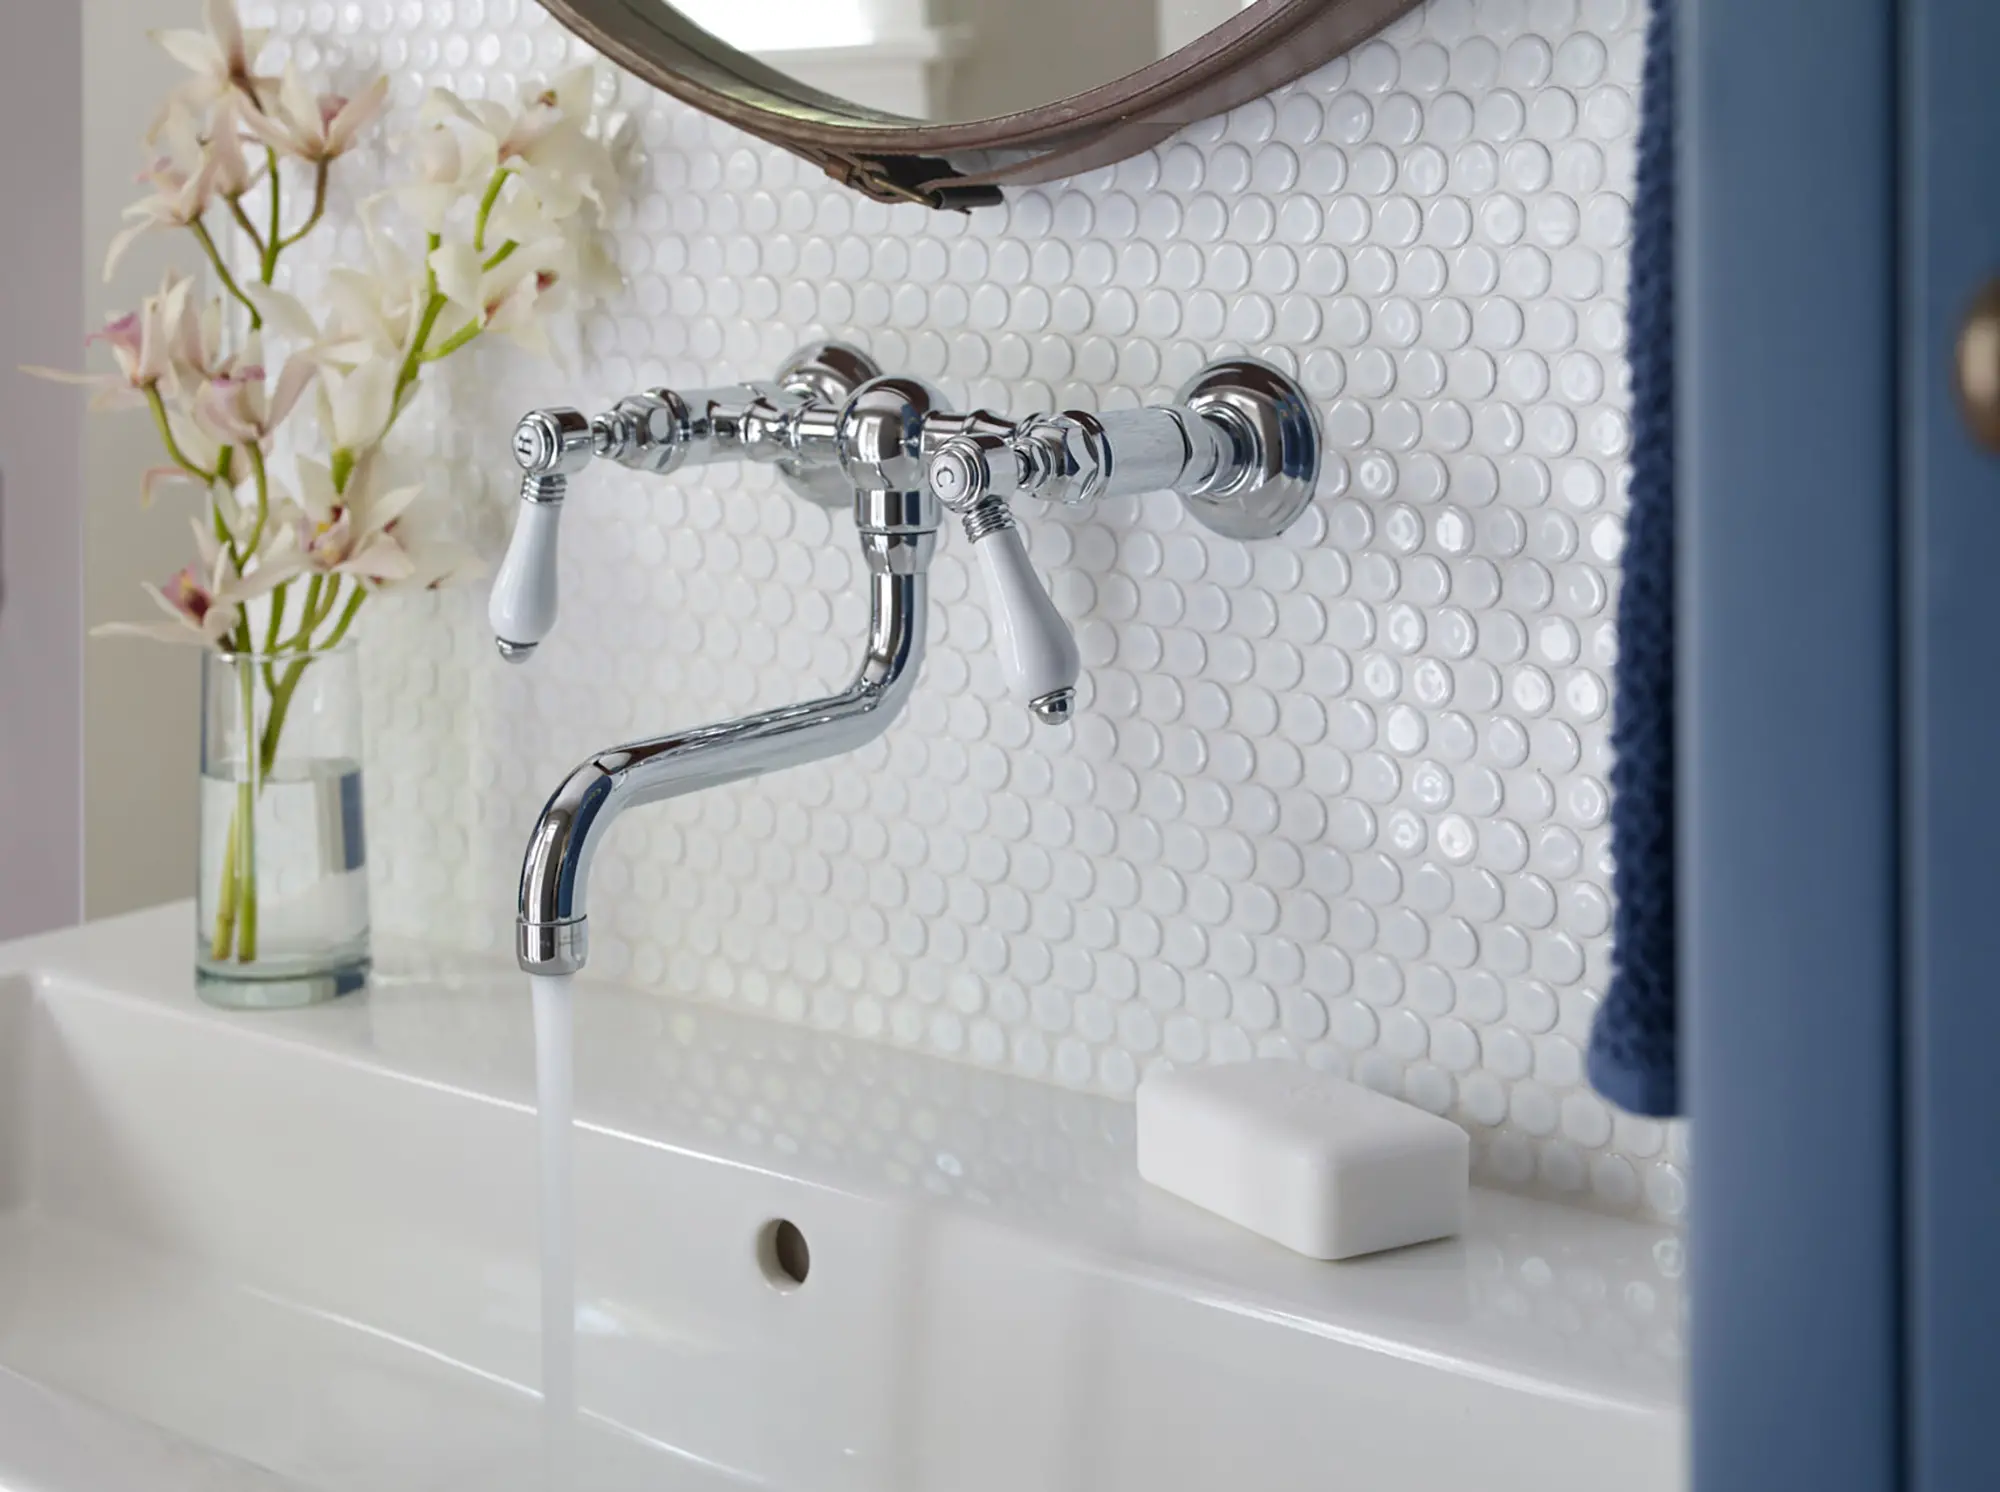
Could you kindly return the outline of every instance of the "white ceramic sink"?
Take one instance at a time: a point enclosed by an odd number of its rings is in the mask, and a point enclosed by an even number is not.
[[[1312,1264],[1143,1186],[1133,1172],[1129,1106],[727,1012],[585,984],[577,993],[579,1382],[586,1423],[577,1492],[753,1486],[816,1492],[1284,1492],[1667,1492],[1683,1483],[1678,1239],[1670,1232],[1477,1191],[1469,1237],[1345,1264]],[[178,905],[0,949],[0,1488],[84,1492],[291,1488],[505,1492],[538,1488],[536,1188],[529,998],[514,971],[391,948],[369,994],[307,1011],[232,1016],[200,1005],[190,987],[191,910]],[[804,1285],[777,1289],[757,1241],[775,1219],[795,1222],[811,1251]]]

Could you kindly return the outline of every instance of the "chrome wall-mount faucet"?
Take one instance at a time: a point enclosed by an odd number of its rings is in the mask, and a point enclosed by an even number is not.
[[[864,353],[831,341],[801,350],[772,381],[685,393],[660,388],[632,396],[591,419],[571,409],[535,410],[519,423],[513,447],[525,474],[515,532],[494,584],[488,615],[503,658],[524,662],[553,627],[557,609],[556,534],[569,482],[599,458],[658,475],[732,459],[772,463],[795,494],[826,507],[850,507],[869,572],[870,618],[858,674],[840,694],[607,749],[574,769],[545,804],[528,843],[520,884],[516,951],[522,969],[541,976],[576,973],[588,958],[586,887],[593,850],[624,809],[856,750],[883,734],[900,713],[919,674],[925,646],[928,572],[945,511],[957,516],[982,570],[1008,685],[1045,725],[1071,716],[1081,664],[1073,636],[1031,567],[1009,499],[1027,494],[1067,505],[1170,489],[1207,528],[1245,541],[1276,537],[1310,504],[1318,475],[1321,429],[1315,412],[1293,379],[1254,359],[1223,360],[1203,370],[1171,405],[1095,414],[1074,411],[1013,421],[985,410],[954,414],[918,379],[884,376]]]

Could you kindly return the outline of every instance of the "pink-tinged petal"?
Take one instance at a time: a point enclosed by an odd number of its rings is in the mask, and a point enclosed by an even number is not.
[[[246,37],[234,0],[205,0],[203,10],[205,26],[232,74],[247,74],[250,58],[247,53]]]
[[[182,194],[182,201],[191,209],[187,214],[191,219],[197,200],[202,207],[215,196],[236,197],[246,192],[255,180],[238,131],[238,115],[257,117],[254,112],[225,105],[218,113],[215,129],[204,143],[204,161],[189,189]],[[204,194],[197,198],[194,194],[196,187]]]
[[[19,371],[27,375],[47,381],[87,387],[94,386],[106,381],[107,375],[69,371],[33,365],[21,365]]]
[[[362,130],[368,127],[385,109],[388,96],[388,78],[379,75],[361,94],[350,99],[338,100],[340,106],[332,116],[325,119],[325,137],[329,154],[338,155],[349,149]],[[322,111],[328,101],[322,99]]]
[[[241,386],[232,378],[214,378],[203,384],[196,394],[193,403],[193,415],[198,424],[216,439],[233,444],[247,444],[256,440],[260,432],[247,416],[241,396]]]
[[[154,500],[156,489],[163,482],[179,481],[192,483],[192,479],[178,466],[166,465],[147,468],[142,475],[140,487],[141,504],[143,508],[150,508]]]
[[[121,349],[136,354],[144,337],[140,313],[135,311],[125,313],[108,321],[99,331],[89,334],[85,340],[86,346],[102,341],[116,350]]]
[[[218,604],[212,608],[202,622],[201,629],[202,638],[209,646],[218,646],[231,634],[236,631],[241,617],[240,607],[226,604]]]
[[[343,507],[339,509],[331,523],[327,524],[315,535],[312,551],[316,567],[325,570],[331,570],[351,557],[354,547],[353,518],[351,509]]]
[[[228,556],[214,532],[202,519],[191,516],[189,520],[199,558],[199,570],[194,567],[181,573],[205,574],[211,577],[211,587],[219,585],[228,562]]]
[[[382,534],[375,534],[366,539],[347,560],[334,567],[337,572],[387,584],[405,579],[414,573],[414,565],[408,553],[394,539]]]
[[[282,154],[305,155],[307,142],[301,142],[296,132],[274,110],[245,110],[242,124],[259,143]]]
[[[273,429],[284,422],[320,371],[319,362],[308,356],[296,356],[288,360],[280,374],[263,423],[266,430]]]
[[[111,412],[142,407],[146,401],[142,393],[117,378],[108,380],[93,393],[87,407],[92,412]]]
[[[242,46],[242,32],[241,21],[236,9],[235,0],[203,0],[203,24],[208,34],[225,55],[233,55]]]
[[[110,283],[119,264],[134,243],[142,236],[157,226],[157,221],[149,216],[133,222],[114,236],[107,250],[103,273],[104,282]]]
[[[142,589],[168,617],[186,625],[197,626],[210,609],[213,598],[190,566],[171,577],[164,588],[144,582]]]
[[[111,622],[97,625],[90,630],[93,637],[139,637],[154,641],[199,645],[212,645],[209,638],[191,624],[175,622],[147,623]]]
[[[227,598],[229,603],[241,603],[260,598],[307,568],[304,558],[293,551],[275,551],[265,556],[255,571],[230,583],[227,588]]]

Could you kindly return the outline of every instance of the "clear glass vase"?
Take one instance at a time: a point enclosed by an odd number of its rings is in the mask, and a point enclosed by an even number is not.
[[[269,657],[208,651],[203,657],[202,778],[196,945],[202,995],[214,1003],[245,1007],[307,1004],[361,987],[369,962],[369,917],[361,770],[361,709],[356,648],[349,641],[323,652],[286,652]]]

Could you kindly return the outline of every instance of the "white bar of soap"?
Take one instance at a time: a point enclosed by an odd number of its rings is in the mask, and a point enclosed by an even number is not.
[[[1146,1079],[1136,1092],[1138,1171],[1146,1181],[1314,1259],[1342,1259],[1455,1234],[1462,1229],[1469,1179],[1469,1135],[1457,1125],[1415,1106],[1283,1058],[1160,1073]]]

